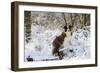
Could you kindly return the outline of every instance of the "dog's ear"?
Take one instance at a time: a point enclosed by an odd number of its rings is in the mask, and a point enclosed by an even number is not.
[[[68,28],[66,27],[68,26],[64,26],[64,28],[65,32],[66,32]]]
[[[69,26],[69,31],[72,31],[72,27],[74,26],[70,25]]]

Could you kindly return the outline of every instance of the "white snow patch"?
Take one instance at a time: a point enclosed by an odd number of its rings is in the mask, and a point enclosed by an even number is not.
[[[58,29],[53,30],[47,29],[42,26],[38,25],[34,25],[34,27],[32,24],[31,31],[32,31],[31,33],[31,37],[32,39],[28,42],[30,43],[25,43],[25,61],[28,61],[26,60],[29,55],[32,59],[33,58],[34,61],[37,61],[50,60],[48,59],[55,60],[53,59],[57,60],[58,58],[57,56],[53,56],[52,54],[52,50],[53,48],[52,43],[55,38],[60,35],[62,31]],[[86,28],[84,29],[79,29],[75,32],[73,32],[72,36],[70,36],[70,32],[65,33],[67,34],[67,38],[66,36],[64,43],[63,45],[65,47],[59,50],[62,51],[63,51],[65,55],[63,59],[65,60],[72,59],[87,59],[91,58],[91,52],[90,52],[91,50],[90,43],[91,45],[90,41],[91,43],[90,38],[90,27],[88,26],[83,28]],[[71,53],[70,50],[73,50]]]

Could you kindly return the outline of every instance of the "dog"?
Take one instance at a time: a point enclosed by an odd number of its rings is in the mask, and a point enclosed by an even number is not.
[[[61,49],[64,42],[65,37],[67,36],[65,32],[62,32],[61,35],[57,36],[53,41],[53,53],[52,51],[53,55],[58,56],[59,56],[60,61],[62,58],[63,60],[64,53],[63,55],[63,51],[59,51],[60,49],[60,47]]]

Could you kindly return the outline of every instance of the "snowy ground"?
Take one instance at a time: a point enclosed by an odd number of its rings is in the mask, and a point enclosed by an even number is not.
[[[27,58],[31,58],[34,61],[44,61],[53,60],[57,60],[60,59],[56,56],[53,56],[52,54],[52,50],[53,48],[52,43],[55,38],[60,35],[62,31],[58,29],[53,30],[47,29],[42,26],[38,25],[35,25],[31,27],[31,37],[32,39],[28,42],[30,43],[25,43],[25,62],[27,62]],[[85,29],[79,29],[75,32],[73,32],[72,36],[68,36],[66,37],[63,45],[65,46],[60,50],[63,50],[65,55],[63,59],[65,60],[74,59],[87,59],[91,58],[91,52],[90,52],[91,50],[90,43],[91,45],[90,40],[90,27],[89,26],[85,27],[83,28]],[[73,52],[70,52],[70,50],[73,50]],[[67,34],[69,33],[71,32],[67,32]]]

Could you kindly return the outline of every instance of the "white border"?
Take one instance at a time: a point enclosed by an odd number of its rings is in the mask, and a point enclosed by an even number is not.
[[[19,5],[19,16],[18,14],[19,18],[19,55],[18,53],[19,57],[19,62],[18,60],[19,64],[19,68],[29,68],[33,67],[31,68],[38,67],[42,67],[55,66],[59,66],[70,65],[74,65],[89,64],[95,64],[95,44],[94,46],[95,42],[95,29],[94,31],[95,27],[95,10],[91,9],[83,9],[79,8],[81,9],[77,8],[69,8],[65,7],[67,8],[54,7],[50,7],[36,6]],[[36,62],[24,62],[24,13],[25,9],[27,11],[40,11],[55,12],[61,12],[76,13],[87,13],[91,14],[91,43],[92,41],[91,46],[91,50],[92,48],[91,53],[91,59],[85,60],[71,60],[65,61],[67,60],[57,61],[50,61]]]

